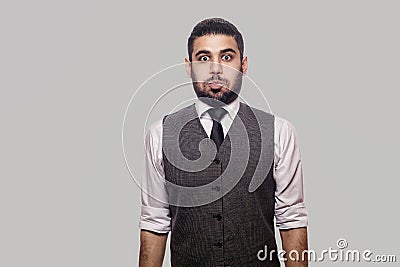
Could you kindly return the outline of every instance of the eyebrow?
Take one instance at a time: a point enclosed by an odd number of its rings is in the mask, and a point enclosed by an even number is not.
[[[236,54],[236,51],[234,49],[230,48],[225,48],[227,49],[220,50],[220,53],[232,52],[232,53]],[[211,54],[210,51],[206,50],[199,50],[195,55],[196,57],[201,54]]]
[[[224,49],[220,51],[222,53],[231,52],[235,54],[236,54],[236,51],[235,50],[231,48],[226,48],[228,49]]]

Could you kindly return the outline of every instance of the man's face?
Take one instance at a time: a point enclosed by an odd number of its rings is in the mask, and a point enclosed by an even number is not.
[[[193,45],[192,62],[185,58],[187,74],[192,78],[195,93],[203,102],[205,97],[214,99],[222,102],[228,104],[238,97],[242,83],[242,76],[247,70],[247,56],[240,60],[240,52],[234,37],[225,35],[206,35],[195,39]]]

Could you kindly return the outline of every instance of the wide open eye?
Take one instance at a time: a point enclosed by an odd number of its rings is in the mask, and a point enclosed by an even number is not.
[[[222,60],[227,61],[231,60],[232,58],[232,56],[230,55],[223,55],[222,58]]]
[[[207,61],[211,58],[210,57],[205,55],[203,56],[202,56],[198,59],[201,61]]]

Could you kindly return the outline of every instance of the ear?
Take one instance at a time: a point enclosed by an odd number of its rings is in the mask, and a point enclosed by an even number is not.
[[[188,58],[185,58],[185,65],[186,73],[188,78],[191,78],[191,63]]]
[[[246,75],[247,74],[248,66],[248,60],[247,56],[244,56],[242,60],[242,65],[243,75]]]

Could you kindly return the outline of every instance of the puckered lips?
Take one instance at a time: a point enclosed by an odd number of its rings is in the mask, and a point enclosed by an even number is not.
[[[225,86],[225,83],[222,81],[216,80],[212,80],[214,81],[207,82],[207,84],[210,88],[214,90],[218,90]]]

